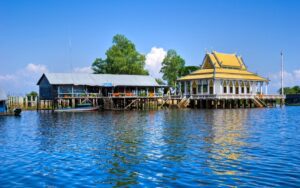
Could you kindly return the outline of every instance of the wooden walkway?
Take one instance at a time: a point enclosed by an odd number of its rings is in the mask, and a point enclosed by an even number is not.
[[[224,94],[220,95],[192,95],[182,96],[178,95],[152,96],[101,96],[92,97],[94,96],[76,97],[59,97],[53,101],[48,103],[52,105],[52,108],[49,108],[49,105],[45,105],[51,110],[69,107],[75,107],[79,104],[89,102],[94,106],[98,106],[102,109],[107,110],[133,110],[137,109],[146,110],[168,108],[195,108],[214,109],[237,108],[252,108],[275,107],[279,100],[281,105],[283,105],[284,96],[278,95],[258,95],[242,94],[238,95],[230,94]],[[40,107],[41,103],[37,106]]]

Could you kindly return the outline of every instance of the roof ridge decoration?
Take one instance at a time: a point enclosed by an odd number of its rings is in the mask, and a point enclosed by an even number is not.
[[[242,69],[247,69],[242,59],[235,53],[231,54],[227,53],[223,53],[214,51],[210,54],[212,54],[218,63],[222,68]]]
[[[225,53],[221,53],[214,51],[210,52],[212,53],[206,53],[201,67],[200,69],[195,71],[190,74],[180,78],[177,80],[183,80],[206,79],[233,79],[253,81],[257,81],[268,82],[268,79],[265,78],[258,75],[258,73],[254,73],[250,71],[248,71],[248,69],[243,60],[241,56],[237,55],[236,53],[232,54]]]
[[[216,53],[215,55],[216,51],[213,51],[212,54],[215,58],[219,64],[220,66],[221,67],[222,67],[222,63],[216,55]]]
[[[241,69],[246,69],[247,71],[247,69],[242,59],[242,56],[235,55],[237,59],[241,66]]]

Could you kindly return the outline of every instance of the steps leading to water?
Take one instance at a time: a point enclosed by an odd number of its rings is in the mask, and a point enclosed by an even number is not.
[[[185,108],[189,105],[190,101],[190,97],[188,98],[184,97],[178,104],[178,108]]]
[[[268,106],[261,100],[257,97],[255,97],[254,96],[253,101],[256,106],[256,107],[263,108]]]

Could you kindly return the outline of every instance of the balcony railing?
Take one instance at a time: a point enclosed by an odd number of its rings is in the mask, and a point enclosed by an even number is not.
[[[96,93],[58,93],[58,98],[97,98],[102,97],[102,94]]]
[[[201,95],[191,95],[186,97],[191,97],[191,99],[252,99],[256,97],[257,97],[261,99],[281,99],[285,96],[279,95],[266,95],[248,94],[201,94],[203,95],[199,94]]]
[[[161,93],[138,93],[140,94],[134,93],[126,93],[117,92],[113,93],[108,93],[108,97],[163,97],[163,94]]]

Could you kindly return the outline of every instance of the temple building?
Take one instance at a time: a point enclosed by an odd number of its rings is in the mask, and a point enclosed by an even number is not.
[[[213,94],[217,95],[222,94],[236,95],[245,94],[268,94],[268,86],[269,80],[254,73],[248,71],[243,59],[235,54],[226,54],[213,51],[212,53],[208,53],[206,54],[200,69],[186,76],[182,77],[178,80],[181,87],[180,91],[184,95],[206,95]]]
[[[185,104],[184,99],[192,100],[197,103],[197,99],[204,99],[206,105],[212,105],[217,108],[221,106],[225,108],[225,106],[241,106],[253,107],[251,106],[262,107],[267,106],[270,101],[273,107],[275,100],[280,98],[280,96],[268,95],[268,88],[269,80],[252,72],[248,71],[247,67],[242,58],[242,57],[235,54],[227,54],[214,51],[205,55],[203,62],[199,70],[195,71],[188,75],[182,77],[177,80],[179,93],[183,98],[182,103]],[[201,105],[202,101],[200,101]]]

